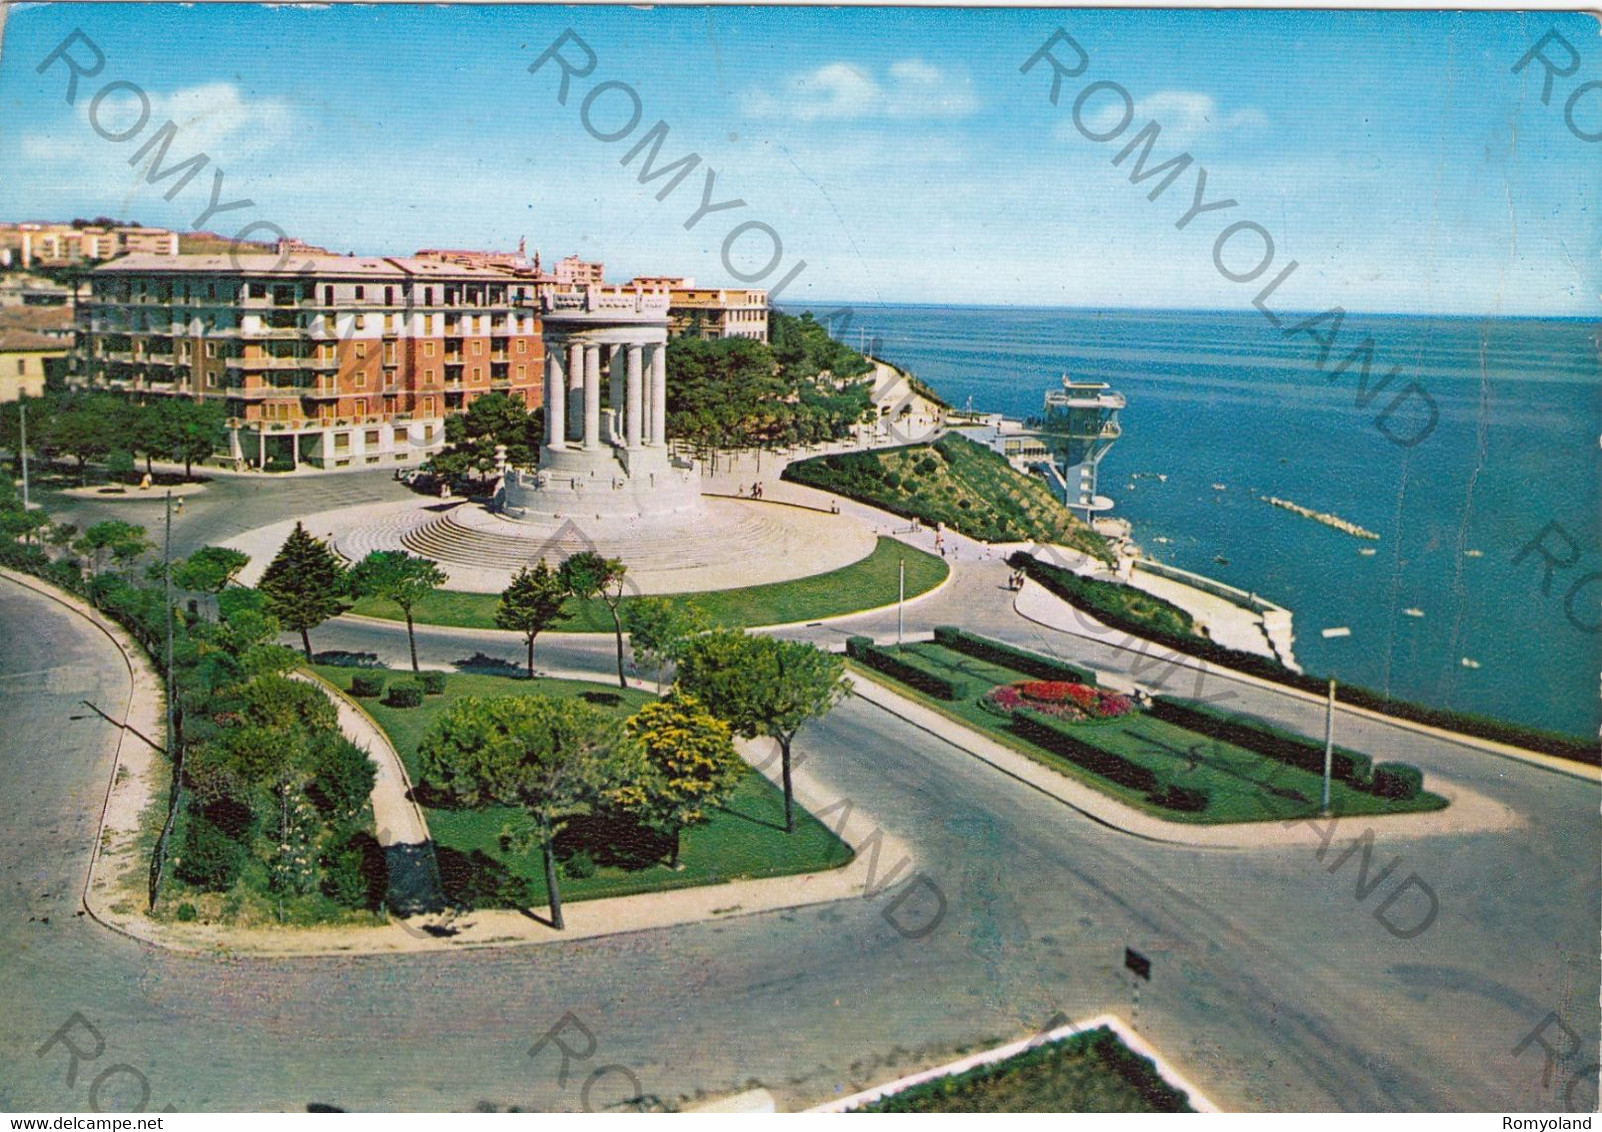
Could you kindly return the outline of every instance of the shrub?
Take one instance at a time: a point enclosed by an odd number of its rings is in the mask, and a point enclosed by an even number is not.
[[[246,851],[243,845],[199,812],[191,812],[178,857],[177,875],[187,883],[208,891],[225,891],[233,885],[244,862]]]
[[[941,700],[950,701],[957,697],[956,686],[949,680],[922,670],[897,658],[894,654],[875,646],[869,637],[854,636],[847,640],[847,655],[913,689]]]
[[[1414,798],[1422,791],[1423,775],[1418,768],[1406,763],[1392,762],[1379,764],[1373,767],[1372,791],[1378,796],[1398,800],[1409,800]]]
[[[312,743],[314,777],[308,788],[308,793],[320,811],[343,818],[352,816],[361,811],[376,782],[376,769],[368,756],[342,735],[329,732],[320,734]]]
[[[1113,782],[1147,794],[1157,792],[1158,779],[1152,771],[1069,731],[1069,725],[1026,708],[1019,708],[1011,717],[1014,732],[1037,745]]]
[[[425,694],[434,695],[443,694],[446,688],[446,674],[439,671],[427,671],[419,674],[417,680]]]
[[[1195,813],[1205,810],[1209,802],[1209,795],[1205,790],[1179,786],[1170,782],[1162,791],[1148,795],[1148,800],[1161,807],[1175,811]]]
[[[176,920],[180,922],[192,922],[196,920],[198,915],[197,910],[194,904],[189,902],[182,902],[177,906],[175,916]]]
[[[1040,680],[1072,682],[1092,686],[1096,684],[1095,674],[1089,670],[989,638],[974,634],[953,626],[939,626],[934,629],[935,641],[946,648],[1015,670]]]
[[[565,874],[572,879],[585,879],[595,875],[597,866],[593,858],[587,851],[579,850],[571,855],[564,864],[563,869]]]
[[[367,698],[375,698],[383,695],[385,684],[385,678],[381,675],[362,673],[357,673],[352,676],[350,688],[352,696]]]
[[[1322,745],[1255,719],[1248,720],[1230,715],[1208,705],[1159,695],[1152,701],[1151,713],[1160,719],[1320,776],[1323,772],[1324,752]],[[1336,747],[1331,760],[1333,777],[1359,788],[1367,788],[1372,770],[1372,759],[1361,753]]]
[[[324,874],[321,887],[324,894],[344,908],[376,910],[382,905],[388,886],[388,870],[384,850],[371,834],[359,830],[324,859]]]
[[[423,687],[415,682],[397,682],[390,687],[388,695],[384,702],[389,706],[397,708],[408,708],[421,706],[423,699]]]

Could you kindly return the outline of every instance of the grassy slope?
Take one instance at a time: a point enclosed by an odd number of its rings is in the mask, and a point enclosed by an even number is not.
[[[748,770],[728,804],[707,823],[684,832],[679,872],[659,864],[644,868],[601,866],[594,876],[580,879],[561,876],[563,900],[580,900],[696,886],[743,878],[786,875],[838,867],[849,862],[853,853],[826,827],[802,809],[794,835],[783,833],[783,794],[755,770]],[[415,783],[422,772],[416,748],[434,720],[456,699],[466,695],[495,696],[534,693],[565,698],[590,694],[620,714],[629,714],[655,697],[641,691],[581,682],[544,679],[530,681],[500,676],[460,673],[448,675],[445,695],[427,697],[421,708],[396,709],[374,700],[360,701],[390,737]],[[546,899],[539,853],[509,854],[500,847],[500,833],[508,824],[519,825],[526,820],[519,809],[494,806],[472,810],[423,809],[437,848],[466,855],[479,851],[532,883],[536,902]],[[346,691],[356,669],[320,666],[315,671]]]
[[[858,500],[928,524],[938,523],[987,543],[1035,541],[1068,546],[1110,561],[1110,553],[1104,540],[1070,514],[1039,479],[1016,472],[1004,457],[961,437],[950,434],[931,444],[821,457],[790,464],[783,474],[788,479]]]
[[[1316,814],[1321,791],[1321,777],[1140,713],[1115,721],[1084,725],[1085,738],[1157,773],[1162,781],[1209,791],[1209,807],[1201,813],[1183,813],[1151,805],[1143,793],[1111,782],[1010,732],[1001,718],[979,707],[977,700],[995,685],[1029,679],[1024,674],[929,643],[909,644],[896,654],[903,660],[953,681],[958,691],[957,700],[939,701],[898,684],[896,690],[982,731],[1042,763],[1141,810],[1170,821],[1217,824],[1288,818]],[[1332,783],[1332,808],[1337,815],[1379,814],[1438,809],[1446,802],[1428,792],[1410,802],[1397,802],[1356,790],[1339,780]]]
[[[715,626],[743,627],[815,620],[894,603],[898,592],[898,560],[905,557],[908,598],[929,591],[945,579],[949,570],[943,559],[882,536],[870,556],[838,570],[792,581],[703,593],[668,595],[699,606]],[[417,622],[467,628],[493,628],[498,595],[438,590],[415,608]],[[600,600],[568,602],[571,618],[555,627],[556,632],[611,632],[615,629],[609,612]],[[355,602],[353,613],[400,620],[400,609],[384,599],[370,598]]]
[[[997,1063],[916,1085],[859,1110],[866,1112],[904,1112],[937,1113],[1104,1112],[1137,1113],[1193,1111],[1185,1095],[1163,1082],[1150,1059],[1132,1053],[1107,1029],[1072,1036],[1054,1044],[1034,1048]]]

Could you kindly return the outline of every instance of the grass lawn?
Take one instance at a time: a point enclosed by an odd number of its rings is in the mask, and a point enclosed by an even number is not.
[[[684,832],[677,872],[658,862],[631,860],[626,846],[616,862],[599,861],[594,876],[560,878],[563,900],[581,900],[823,870],[848,864],[854,854],[831,830],[802,809],[793,835],[783,832],[783,793],[755,770],[748,769],[726,806],[714,812],[710,821]],[[517,905],[508,894],[526,885],[529,905],[547,900],[539,850],[524,854],[507,853],[500,845],[500,832],[509,825],[523,828],[527,820],[518,808],[494,806],[472,810],[423,806],[449,896],[484,906]],[[595,683],[549,679],[528,680],[492,675],[452,673],[443,695],[426,697],[421,708],[392,708],[373,698],[359,701],[389,736],[415,784],[422,772],[416,748],[431,725],[454,700],[466,695],[489,696],[537,694],[566,698],[583,696],[605,709],[626,716],[656,697],[646,692]],[[348,692],[352,674],[372,670],[317,666],[317,673]],[[396,670],[391,678],[404,679],[410,675]]]
[[[943,582],[949,571],[944,559],[881,536],[873,552],[863,560],[830,572],[796,580],[726,590],[664,596],[699,606],[714,626],[743,627],[811,621],[895,603],[898,593],[898,559],[905,558],[907,597],[918,596]],[[433,593],[415,607],[416,622],[466,628],[493,628],[498,595],[442,590]],[[614,632],[613,620],[603,601],[568,601],[569,618],[553,631],[578,632]],[[397,620],[403,619],[400,610],[386,599],[368,598],[355,602],[352,613]],[[631,599],[625,596],[622,605],[625,611]]]
[[[1140,791],[1111,781],[1014,733],[1001,717],[979,706],[979,699],[994,686],[1032,678],[994,662],[980,660],[929,641],[888,651],[911,665],[953,681],[959,693],[954,701],[941,701],[896,682],[896,690],[985,733],[1032,758],[1143,811],[1170,821],[1216,824],[1285,819],[1316,814],[1322,791],[1322,777],[1139,711],[1116,720],[1083,724],[1074,729],[1085,739],[1156,773],[1162,782],[1208,791],[1207,809],[1191,814],[1156,806]],[[1336,816],[1416,812],[1444,808],[1446,800],[1427,791],[1406,802],[1385,798],[1354,788],[1338,779],[1332,782],[1331,805]],[[858,671],[880,681],[892,678],[858,664]]]
[[[1108,562],[1112,557],[1106,541],[1066,510],[1042,480],[1016,471],[1004,456],[959,435],[949,434],[932,443],[820,456],[789,464],[782,478],[851,498],[927,524],[939,523],[984,542],[1036,541],[1072,547]]]
[[[1150,1059],[1132,1052],[1105,1027],[1025,1051],[1003,1061],[915,1085],[854,1112],[975,1113],[1086,1112],[1144,1113],[1193,1111],[1185,1094],[1167,1084],[1158,1074]]]

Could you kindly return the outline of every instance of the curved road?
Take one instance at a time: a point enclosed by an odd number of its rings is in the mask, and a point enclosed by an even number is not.
[[[152,1108],[295,1109],[313,1101],[360,1109],[599,1108],[641,1091],[668,1100],[762,1082],[796,1108],[976,1043],[1041,1028],[1059,1011],[1072,1018],[1132,1007],[1122,950],[1131,945],[1153,959],[1153,981],[1141,987],[1138,1028],[1227,1108],[1547,1111],[1572,1106],[1593,1107],[1598,1020],[1598,790],[1596,785],[1378,724],[1342,721],[1350,742],[1443,771],[1515,809],[1527,822],[1519,832],[1391,841],[1377,823],[1369,892],[1356,895],[1358,859],[1327,871],[1359,828],[1341,828],[1325,860],[1310,829],[1305,850],[1197,851],[1155,845],[1110,831],[858,700],[804,734],[798,749],[821,782],[907,843],[947,904],[932,932],[928,889],[893,887],[875,898],[579,943],[476,953],[280,961],[175,957],[114,935],[76,912],[110,757],[111,728],[76,702],[117,705],[126,688],[122,664],[109,642],[59,607],[0,580],[3,890],[5,1028],[0,1107],[82,1112],[97,1074],[120,1062],[95,1099],[103,1110],[137,1103],[148,1079]],[[315,633],[316,646],[401,656],[405,639],[396,627],[346,620]],[[419,645],[428,663],[453,664],[477,652],[516,659],[515,641],[424,629]],[[540,645],[542,665],[605,670],[607,641],[566,638]],[[1538,1044],[1514,1050],[1552,1011],[1578,1036],[1578,1053],[1548,1067]],[[1318,710],[1271,691],[1209,683],[1235,690],[1241,706],[1306,726]],[[1374,917],[1378,906],[1412,873],[1419,880],[1392,903],[1389,919],[1404,929],[1421,919],[1420,883],[1438,895],[1438,918],[1417,937],[1401,938]],[[560,1082],[558,1049],[529,1050],[567,1015],[566,1044],[582,1053],[593,1033],[596,1051]],[[1101,668],[1129,668],[1128,653],[1058,634],[1050,644]],[[105,1042],[100,1056],[82,1022],[67,1033],[86,1058],[70,1087],[65,1042],[37,1053],[77,1011]],[[975,569],[919,611],[925,621],[995,583]],[[1039,644],[1043,632],[989,603],[980,628]],[[268,521],[218,510],[210,528]],[[1572,1044],[1552,1022],[1544,1037],[1565,1055]]]

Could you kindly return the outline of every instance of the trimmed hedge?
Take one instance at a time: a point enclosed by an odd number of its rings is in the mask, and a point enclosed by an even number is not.
[[[1015,670],[1039,679],[1068,681],[1092,686],[1096,685],[1095,673],[1089,670],[952,626],[937,626],[934,631],[935,641],[946,648]]]
[[[1158,791],[1159,781],[1154,772],[1119,755],[1094,745],[1071,733],[1061,721],[1026,708],[1019,708],[1012,713],[1012,731],[1029,741],[1115,783],[1149,794]]]
[[[423,700],[423,689],[421,685],[411,682],[398,682],[390,687],[388,695],[384,702],[389,706],[399,708],[421,707]]]
[[[1324,763],[1323,745],[1257,720],[1248,723],[1208,705],[1167,696],[1153,698],[1149,711],[1154,717],[1306,771],[1322,776]],[[1370,756],[1338,747],[1331,754],[1332,776],[1359,789],[1368,789],[1374,769]]]
[[[1292,671],[1271,658],[1231,649],[1191,633],[1173,632],[1122,612],[1116,592],[1129,589],[1120,584],[1079,577],[1070,571],[1045,563],[1020,550],[1008,557],[1008,563],[1057,596],[1086,611],[1110,627],[1203,660],[1281,684],[1322,695],[1327,693],[1327,680]],[[1456,732],[1593,765],[1602,764],[1602,747],[1597,740],[1397,699],[1363,686],[1344,684],[1337,687],[1338,701],[1408,721]]]
[[[436,695],[443,694],[446,688],[446,673],[438,671],[423,671],[416,678],[424,693],[430,695]]]
[[[1373,768],[1373,792],[1382,797],[1400,800],[1414,799],[1423,789],[1423,775],[1419,769],[1409,764],[1393,762],[1379,764]]]
[[[847,655],[863,664],[875,669],[910,687],[940,700],[951,701],[957,698],[956,686],[950,681],[908,664],[888,652],[877,647],[869,637],[854,636],[847,639]]]
[[[353,674],[351,681],[350,691],[353,696],[365,698],[376,698],[383,694],[385,686],[385,680],[384,676],[362,673]]]

